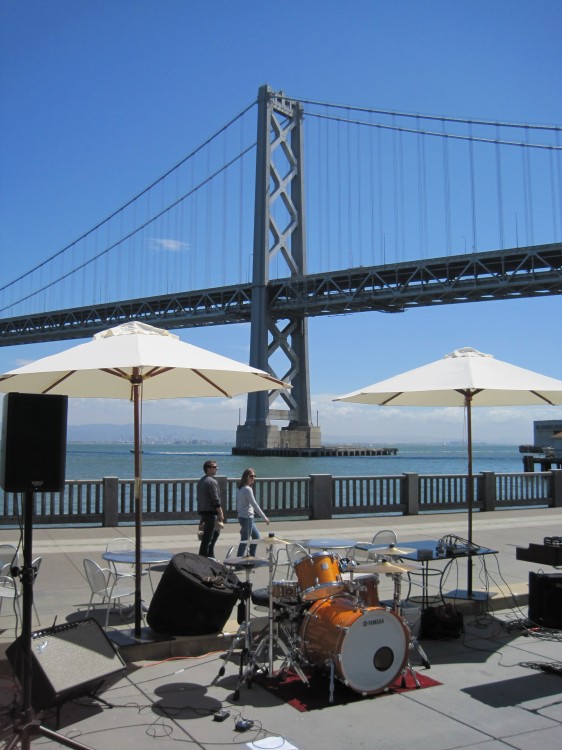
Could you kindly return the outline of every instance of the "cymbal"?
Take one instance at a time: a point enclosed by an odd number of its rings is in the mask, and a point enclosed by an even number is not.
[[[382,573],[387,574],[402,573],[406,573],[418,570],[418,568],[414,566],[406,564],[397,564],[392,562],[380,561],[381,562],[370,563],[358,565],[354,570],[354,574],[369,573]]]
[[[381,556],[397,556],[406,555],[415,552],[415,549],[411,548],[401,548],[394,545],[390,545],[386,547],[378,547],[373,544],[360,544],[359,548]]]
[[[244,556],[242,557],[230,557],[225,559],[224,562],[225,565],[230,565],[234,566],[251,568],[254,567],[259,567],[269,565],[269,561],[267,559],[254,557],[250,556]]]

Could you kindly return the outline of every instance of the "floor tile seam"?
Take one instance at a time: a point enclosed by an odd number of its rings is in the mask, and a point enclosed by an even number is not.
[[[471,742],[468,746],[482,743],[485,741],[498,739],[495,735],[491,734],[483,729],[476,727],[460,717],[453,715],[450,710],[446,711],[440,708],[440,701],[438,705],[431,705],[428,701],[432,700],[432,695],[423,696],[422,693],[418,694],[414,691],[397,694],[408,701],[411,701],[430,712],[435,714],[439,717],[438,722],[443,719],[460,725],[467,729],[474,731],[480,737]],[[467,701],[471,699],[462,692],[463,688],[458,688],[459,698],[466,697]],[[441,687],[448,687],[444,684],[436,686],[432,689],[437,690]],[[426,692],[431,694],[431,690]],[[462,707],[459,711],[461,713]]]

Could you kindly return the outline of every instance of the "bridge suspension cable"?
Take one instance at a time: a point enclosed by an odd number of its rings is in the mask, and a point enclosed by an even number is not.
[[[15,299],[10,300],[0,307],[0,313],[11,309],[54,287],[100,260],[113,250],[121,246],[164,216],[217,178],[255,149],[255,139],[251,144],[241,148],[240,152],[217,167],[187,191],[152,214],[132,229],[121,234],[119,239],[110,243],[101,250],[95,251],[86,258],[77,262],[70,268]],[[163,185],[165,181],[186,165],[223,135],[236,123],[240,122],[245,115],[255,107],[257,102],[253,101],[173,166],[114,211],[67,245],[0,287],[0,293],[5,292],[41,271],[89,240],[116,219],[122,217],[125,212],[151,193]]]
[[[314,273],[356,266],[371,265],[560,241],[562,192],[561,126],[410,113],[302,99],[305,142],[307,257],[308,271]],[[0,312],[14,315],[93,304],[110,299],[140,298],[177,291],[248,282],[251,278],[255,163],[255,100],[153,182],[78,238],[0,287]],[[283,148],[277,150],[276,176],[267,189],[276,192],[295,168]],[[282,233],[294,222],[290,193],[273,207],[275,225]],[[287,269],[276,254],[270,270],[282,278]]]

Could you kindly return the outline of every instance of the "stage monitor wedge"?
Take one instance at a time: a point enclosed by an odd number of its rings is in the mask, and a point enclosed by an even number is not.
[[[36,711],[52,707],[71,699],[86,695],[94,695],[108,687],[125,674],[125,663],[99,624],[94,619],[86,619],[77,622],[59,625],[31,634],[32,706]],[[19,679],[21,679],[23,666],[22,661],[24,654],[20,637],[6,649],[8,659]]]
[[[0,485],[6,492],[63,492],[65,482],[68,396],[16,393],[9,393],[4,396],[2,434],[2,446],[0,468]]]

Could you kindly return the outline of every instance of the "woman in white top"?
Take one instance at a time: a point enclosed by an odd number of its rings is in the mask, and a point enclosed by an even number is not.
[[[254,522],[254,520],[256,510],[268,525],[269,520],[256,501],[254,495],[252,488],[255,482],[256,475],[254,469],[248,468],[243,473],[238,486],[237,499],[237,515],[240,526],[240,535],[241,541],[236,555],[240,557],[245,555],[248,546],[247,541],[251,539],[259,540],[260,534]],[[254,543],[249,546],[249,556],[256,556],[257,545]]]

